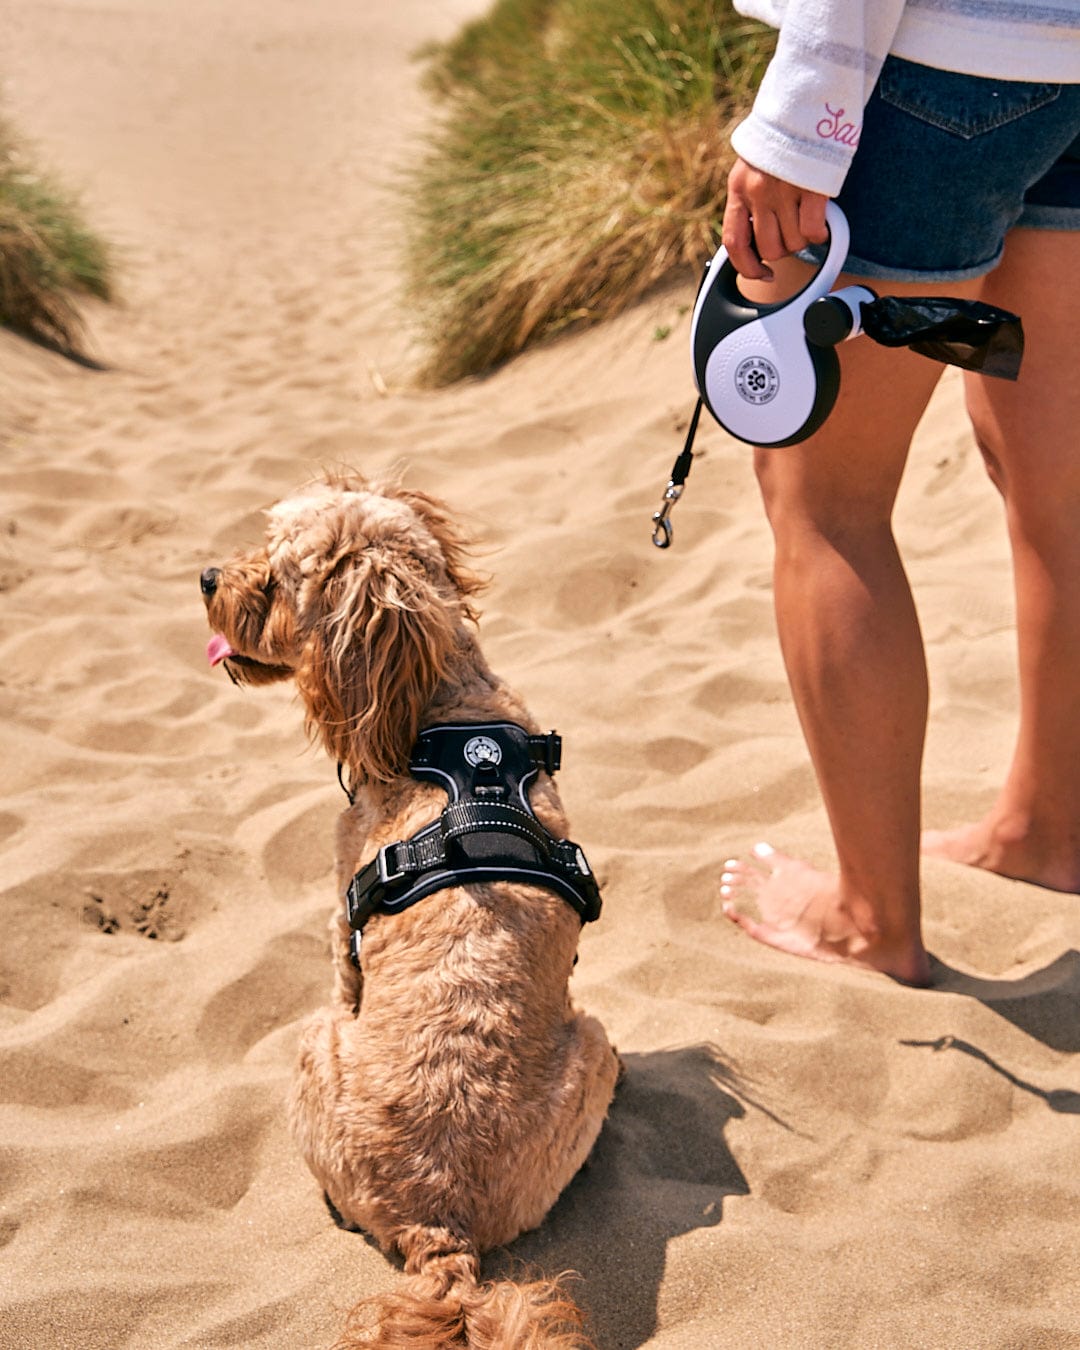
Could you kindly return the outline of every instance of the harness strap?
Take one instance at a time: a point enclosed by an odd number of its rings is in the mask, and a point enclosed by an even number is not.
[[[463,800],[452,804],[445,809],[441,818],[441,831],[443,840],[448,843],[472,834],[494,831],[515,834],[529,841],[545,856],[549,855],[554,839],[533,816],[513,805],[490,801]]]
[[[375,858],[353,877],[345,893],[350,927],[357,931],[373,912],[398,913],[425,896],[448,886],[503,879],[526,880],[558,890],[586,923],[598,919],[601,908],[600,890],[581,850],[573,841],[557,839],[519,808],[492,803],[460,803],[446,809],[442,817],[408,839],[381,846]],[[460,842],[469,838],[471,846]]]

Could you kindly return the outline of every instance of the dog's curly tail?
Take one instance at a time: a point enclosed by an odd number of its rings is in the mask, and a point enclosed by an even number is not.
[[[583,1331],[583,1313],[566,1294],[559,1280],[538,1280],[520,1284],[507,1280],[479,1282],[479,1256],[470,1244],[441,1226],[414,1225],[400,1232],[395,1243],[405,1257],[406,1284],[400,1291],[364,1298],[351,1311],[345,1332],[333,1350],[594,1350],[593,1343]]]

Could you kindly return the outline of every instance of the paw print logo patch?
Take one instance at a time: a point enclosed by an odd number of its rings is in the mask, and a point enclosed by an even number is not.
[[[738,393],[746,401],[755,405],[762,405],[771,401],[778,392],[780,380],[776,367],[764,357],[755,356],[742,361],[735,371],[735,382]]]
[[[468,764],[475,768],[482,764],[498,765],[502,759],[502,752],[500,747],[494,739],[483,735],[479,735],[470,739],[466,744],[463,751],[464,757]]]

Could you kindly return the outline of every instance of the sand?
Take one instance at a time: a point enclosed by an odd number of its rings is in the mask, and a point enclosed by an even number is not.
[[[397,298],[400,215],[393,188],[430,115],[410,53],[480,11],[479,1],[144,2],[4,4],[0,56],[7,111],[84,196],[91,217],[119,246],[124,304],[90,313],[98,373],[0,334],[0,693],[2,705],[0,1028],[0,1345],[5,1350],[327,1346],[355,1298],[401,1279],[376,1249],[334,1227],[286,1131],[283,1108],[301,1018],[328,996],[333,820],[344,803],[330,763],[306,745],[289,690],[237,690],[207,664],[198,571],[260,533],[260,509],[328,464],[392,470],[447,499],[478,536],[492,578],[481,629],[489,659],[565,737],[562,789],[578,837],[604,880],[604,918],[584,933],[574,996],[604,1019],[630,1070],[592,1163],[535,1233],[487,1268],[521,1260],[582,1273],[577,1291],[602,1349],[711,1350],[1025,1350],[1080,1346],[1080,1063],[1080,910],[1075,899],[939,862],[926,865],[926,930],[941,984],[924,993],[857,971],[804,963],[757,946],[719,916],[718,873],[725,858],[763,838],[827,866],[832,847],[783,678],[771,614],[769,541],[745,448],[706,426],[670,552],[652,548],[649,524],[693,402],[685,342],[693,279],[678,281],[617,322],[526,356],[490,378],[432,394],[409,386],[418,351]],[[962,417],[958,380],[947,374],[919,432],[897,518],[927,638],[933,693],[925,793],[928,823],[952,824],[986,808],[1009,759],[1015,712],[1013,617],[1004,524]]]

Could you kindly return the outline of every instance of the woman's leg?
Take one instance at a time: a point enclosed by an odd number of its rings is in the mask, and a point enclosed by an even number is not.
[[[776,546],[774,584],[778,629],[791,688],[832,828],[840,872],[828,876],[784,855],[759,850],[754,860],[728,862],[722,885],[726,914],[756,939],[795,954],[871,967],[912,983],[927,983],[930,965],[921,938],[919,878],[920,777],[927,708],[926,671],[917,615],[891,530],[891,515],[912,435],[943,368],[926,358],[859,339],[842,348],[843,388],[833,415],[814,437],[796,446],[756,452],[758,474]],[[977,295],[980,282],[890,287],[896,293]],[[753,920],[741,906],[751,898],[762,917]]]
[[[1014,756],[1000,795],[984,819],[972,826],[924,835],[923,851],[1064,891],[1080,892],[1080,364],[1078,360],[1077,279],[1080,274],[1080,233],[1016,230],[1009,237],[1003,262],[986,281],[982,298],[1023,315],[1027,347],[1017,383],[967,376],[969,410],[990,474],[1003,496],[1014,563],[1021,715]]]

